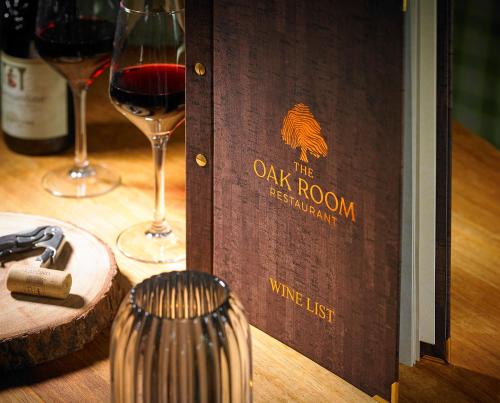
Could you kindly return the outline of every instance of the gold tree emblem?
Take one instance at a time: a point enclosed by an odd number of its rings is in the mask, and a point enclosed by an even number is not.
[[[285,143],[293,149],[301,147],[300,160],[308,164],[308,152],[316,158],[322,157],[326,157],[328,150],[327,144],[321,134],[321,127],[313,115],[308,106],[302,103],[297,104],[288,111],[283,121],[281,132],[282,137]]]

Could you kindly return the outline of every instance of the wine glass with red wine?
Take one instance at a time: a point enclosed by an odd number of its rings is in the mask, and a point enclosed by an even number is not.
[[[182,224],[173,220],[167,221],[165,211],[165,179],[164,172],[166,147],[169,139],[177,128],[183,123],[185,116],[185,60],[184,11],[178,0],[122,0],[119,12],[112,61],[109,93],[113,105],[146,135],[152,144],[155,179],[154,183],[155,197],[154,220],[150,222],[137,224],[123,231],[118,238],[117,247],[123,254],[134,259],[146,262],[177,262],[185,259],[185,238]]]
[[[75,157],[73,165],[59,168],[49,172],[43,177],[43,185],[48,191],[57,196],[70,197],[88,197],[103,194],[115,188],[120,182],[120,176],[103,166],[90,164],[87,157],[86,119],[85,119],[87,91],[97,77],[103,73],[110,63],[117,14],[119,7],[119,0],[45,0],[39,2],[36,26],[35,45],[42,58],[67,79],[73,95],[75,111]]]

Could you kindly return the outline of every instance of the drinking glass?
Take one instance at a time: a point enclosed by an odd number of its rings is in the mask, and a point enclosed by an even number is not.
[[[175,222],[167,222],[165,210],[165,180],[164,171],[166,147],[170,137],[185,119],[185,72],[184,9],[176,9],[177,2],[162,0],[123,0],[121,4],[118,17],[112,61],[109,94],[114,106],[146,135],[152,144],[155,179],[154,184],[155,198],[154,217],[153,222],[139,223],[125,230],[118,236],[117,247],[126,256],[145,262],[175,262],[185,259],[185,240],[177,237],[175,232],[183,232],[180,225],[174,229]]]
[[[87,155],[86,112],[86,97],[87,91],[97,77],[109,66],[113,44],[116,16],[119,6],[118,0],[45,0],[39,2],[37,17],[35,44],[40,56],[67,79],[72,92],[75,111],[75,156],[73,165],[56,169],[47,173],[42,180],[44,188],[54,195],[66,197],[86,197],[104,194],[120,184],[120,176],[103,166],[89,163]]]
[[[42,183],[45,189],[56,196],[71,197],[82,197],[95,196],[108,192],[120,184],[120,176],[100,165],[90,165],[87,156],[87,137],[85,117],[85,102],[87,91],[97,77],[109,66],[113,44],[113,38],[118,2],[111,0],[45,0],[39,2],[37,15],[35,45],[41,57],[66,78],[73,94],[73,101],[75,109],[75,157],[73,165],[56,169],[47,173],[43,178]]]
[[[122,303],[112,326],[110,348],[112,402],[193,402],[206,403],[233,402],[246,403],[252,401],[252,372],[250,330],[242,306],[223,280],[208,274],[186,271],[166,273],[149,278],[132,289]]]

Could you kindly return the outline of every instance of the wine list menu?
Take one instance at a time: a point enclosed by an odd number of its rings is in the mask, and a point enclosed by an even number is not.
[[[391,401],[391,390],[398,379],[398,364],[401,148],[402,130],[402,78],[403,16],[399,2],[335,1],[265,1],[221,0],[208,7],[213,15],[191,32],[192,53],[188,62],[204,62],[208,73],[203,77],[188,72],[187,93],[187,157],[206,151],[212,164],[208,171],[188,161],[188,244],[201,246],[210,237],[211,248],[204,260],[188,249],[188,263],[207,269],[225,279],[244,304],[251,323],[368,393]],[[201,210],[211,214],[209,233],[193,220]],[[196,195],[190,194],[190,186],[201,183]],[[191,16],[199,12],[196,3],[191,5]]]

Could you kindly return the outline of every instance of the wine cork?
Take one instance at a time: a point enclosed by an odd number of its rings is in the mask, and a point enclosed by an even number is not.
[[[19,293],[63,299],[67,298],[71,289],[72,281],[71,274],[63,271],[42,268],[27,264],[18,263],[13,265],[9,270],[6,284],[9,291]]]

